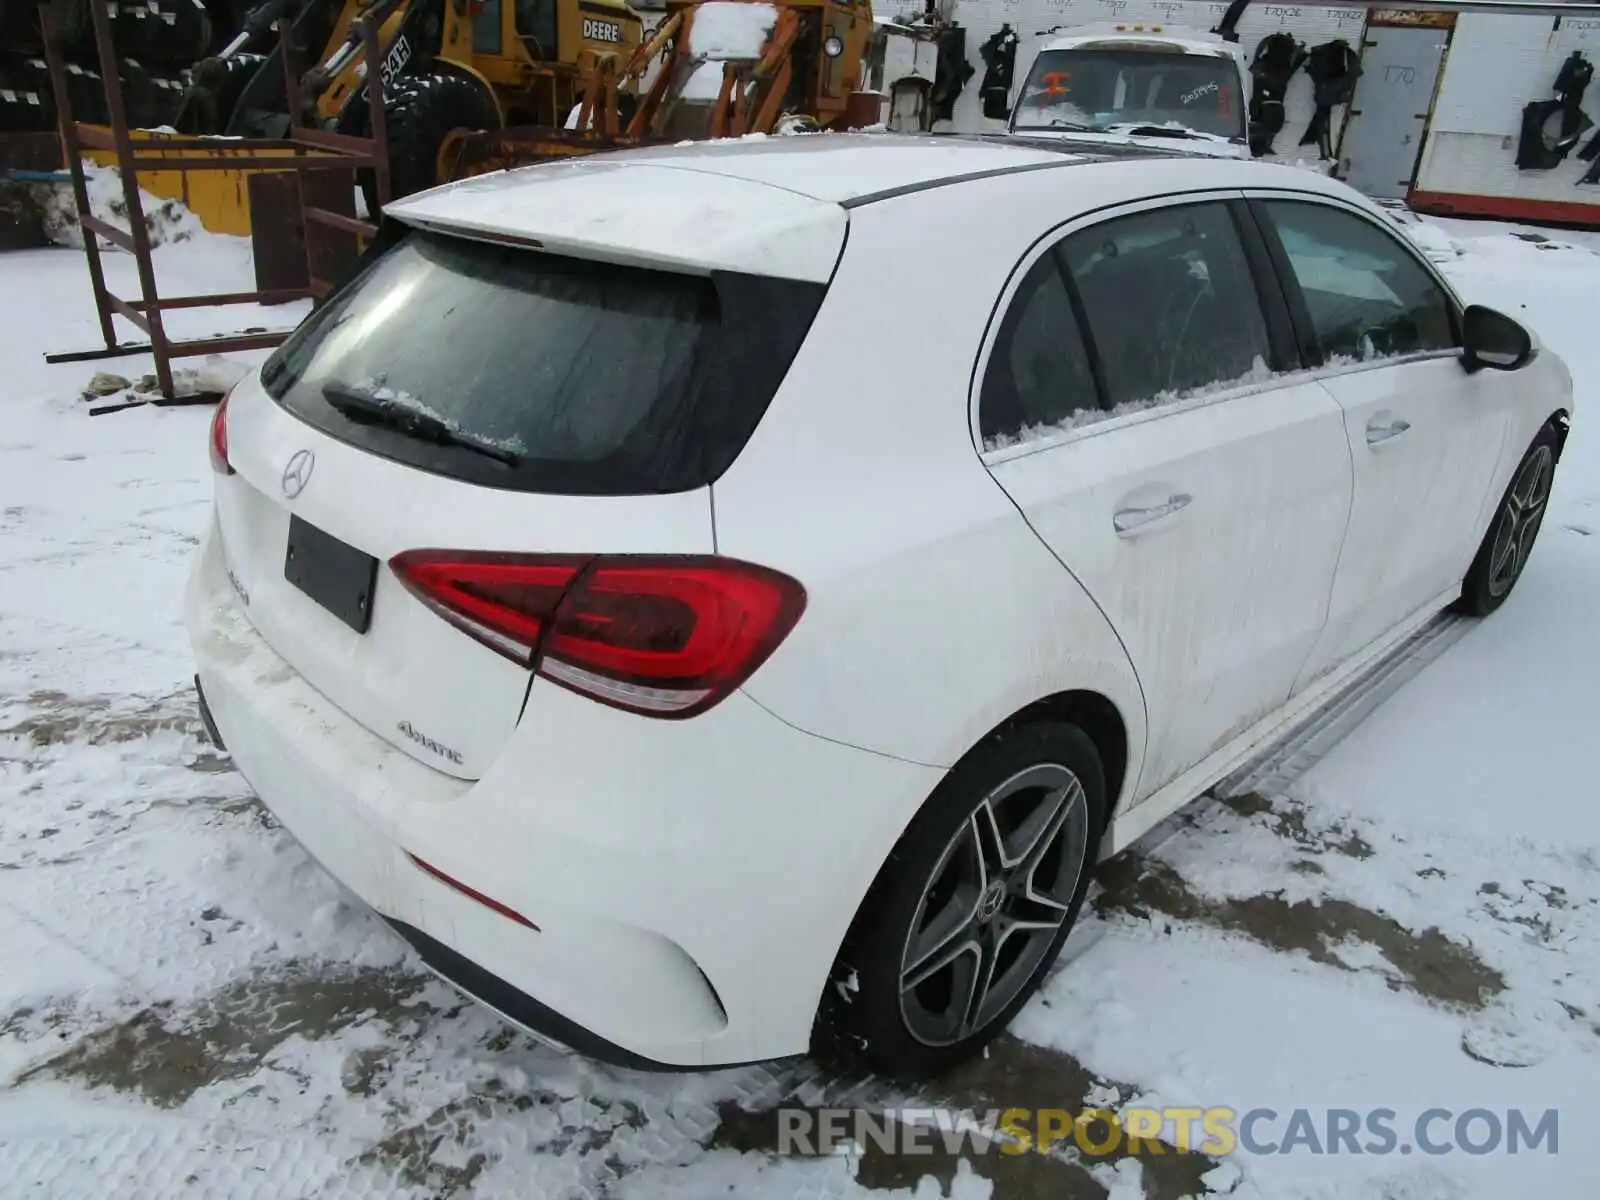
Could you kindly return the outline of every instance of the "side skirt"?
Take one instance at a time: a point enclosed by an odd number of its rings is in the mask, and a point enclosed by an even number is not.
[[[1469,626],[1466,618],[1441,613],[1460,594],[1458,586],[1435,598],[1370,646],[1196,765],[1114,819],[1101,845],[1102,860],[1120,852],[1172,814],[1220,783],[1233,795],[1269,780],[1280,785],[1304,769]],[[1433,653],[1417,653],[1419,641]]]

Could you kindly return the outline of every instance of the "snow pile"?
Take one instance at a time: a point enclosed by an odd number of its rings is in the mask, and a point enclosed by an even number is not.
[[[1292,163],[1285,164],[1295,169],[1309,171],[1325,176],[1332,176],[1337,166],[1336,161],[1296,157]],[[1281,163],[1285,161],[1281,159],[1276,160]]]
[[[1464,255],[1467,251],[1464,245],[1439,224],[1421,217],[1402,203],[1392,204],[1381,204],[1386,216],[1431,260],[1437,263],[1447,263]]]
[[[204,231],[199,219],[176,199],[162,199],[140,190],[140,203],[145,215],[145,223],[152,247],[189,240]],[[84,166],[91,214],[124,232],[131,229],[120,171],[86,162]],[[59,183],[50,189],[43,203],[45,233],[55,244],[81,249],[84,243],[72,186]],[[103,238],[99,240],[103,249],[118,250]]]
[[[724,76],[724,62],[716,60],[708,60],[695,66],[685,80],[680,90],[680,99],[692,101],[714,102],[720,94]],[[694,144],[692,139],[681,144]]]
[[[188,365],[174,367],[172,371],[174,398],[225,395],[250,371],[249,365],[237,359],[209,354],[198,366]],[[107,372],[96,372],[81,390],[80,395],[85,400],[99,399],[130,391],[142,398],[156,392],[159,386],[156,374],[146,374],[135,382],[127,377]]]
[[[719,60],[754,60],[762,56],[766,42],[777,19],[777,11],[772,5],[734,0],[708,0],[694,9],[690,35],[690,50],[694,57]]]
[[[1410,238],[1430,260],[1440,263],[1449,262],[1465,253],[1464,248],[1458,242],[1437,226],[1427,222],[1416,222],[1404,226],[1404,230]]]
[[[193,395],[226,394],[249,372],[250,367],[236,359],[217,355],[208,355],[196,366],[180,366],[173,370],[174,391],[178,396]]]

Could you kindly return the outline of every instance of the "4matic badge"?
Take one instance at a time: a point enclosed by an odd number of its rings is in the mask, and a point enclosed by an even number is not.
[[[454,764],[461,765],[463,761],[460,752],[437,742],[413,727],[409,721],[402,721],[398,726],[399,731],[418,745],[445,758]]]

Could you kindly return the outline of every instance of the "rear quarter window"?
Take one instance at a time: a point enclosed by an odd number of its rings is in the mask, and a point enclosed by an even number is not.
[[[338,439],[433,473],[512,490],[591,495],[657,494],[704,487],[728,468],[755,429],[800,347],[825,294],[825,285],[731,273],[696,275],[618,265],[416,231],[382,254],[302,325],[262,368],[263,387],[289,412]],[[417,412],[457,437],[424,437],[331,400],[354,393]]]

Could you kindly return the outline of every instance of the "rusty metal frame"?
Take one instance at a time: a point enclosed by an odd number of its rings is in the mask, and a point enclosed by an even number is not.
[[[317,228],[371,238],[376,232],[375,224],[306,203],[305,174],[313,170],[348,171],[353,189],[359,170],[373,170],[380,207],[390,199],[390,178],[379,39],[369,17],[355,22],[367,61],[372,137],[355,137],[304,126],[290,22],[278,22],[290,117],[288,135],[280,139],[228,139],[225,147],[256,152],[248,157],[216,156],[219,143],[213,139],[136,137],[130,129],[105,4],[89,4],[111,131],[80,124],[74,119],[58,31],[48,4],[39,9],[44,46],[57,108],[63,152],[71,178],[104,348],[44,355],[48,363],[86,361],[151,352],[161,396],[175,400],[171,362],[176,358],[278,346],[288,335],[288,330],[175,340],[165,330],[162,314],[170,310],[245,304],[271,304],[309,298],[315,303],[326,297],[336,282],[315,277],[313,234]],[[253,169],[295,172],[305,230],[308,282],[306,287],[163,298],[158,294],[147,224],[138,186],[138,171],[240,170],[241,163]],[[82,155],[84,149],[110,150],[115,154],[130,228],[126,232],[92,215]],[[107,288],[99,243],[101,238],[134,256],[141,292],[139,300],[124,300]],[[113,321],[120,315],[148,336],[147,343],[119,343]]]

